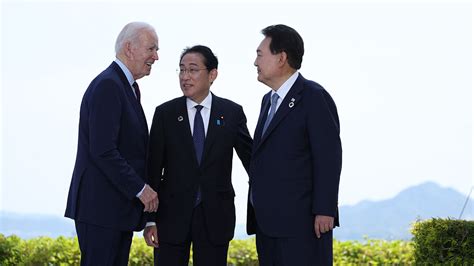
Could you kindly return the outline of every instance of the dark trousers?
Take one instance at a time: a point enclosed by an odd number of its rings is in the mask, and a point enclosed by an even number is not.
[[[222,245],[215,245],[209,241],[208,235],[202,208],[202,204],[201,204],[194,208],[191,227],[187,238],[185,242],[177,244],[173,243],[159,242],[159,248],[154,248],[154,261],[155,266],[188,266],[191,242],[193,247],[193,266],[227,266],[227,254],[229,243]]]
[[[128,265],[129,254],[133,235],[131,231],[120,231],[95,225],[75,221],[75,223],[81,255],[81,265]]]
[[[260,266],[291,266],[295,265],[304,266],[319,266],[332,265],[333,258],[332,241],[332,231],[326,233],[321,235],[321,238],[317,238],[314,232],[309,232],[307,236],[298,237],[278,238],[268,236],[263,233],[257,225],[256,243],[258,255],[259,263]]]

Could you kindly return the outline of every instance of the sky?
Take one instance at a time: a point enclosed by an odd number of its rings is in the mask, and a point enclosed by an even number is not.
[[[321,84],[332,96],[338,108],[343,148],[343,164],[339,194],[339,205],[351,205],[366,200],[389,199],[407,187],[430,181],[453,188],[467,196],[473,185],[472,128],[473,99],[472,90],[472,4],[468,1],[272,1],[263,0],[230,2],[212,1],[65,1],[8,1],[1,2],[0,126],[0,211],[63,215],[76,154],[80,101],[90,81],[113,61],[115,39],[122,27],[130,21],[145,21],[154,26],[159,37],[159,60],[154,65],[150,76],[140,79],[143,107],[150,126],[155,106],[181,95],[176,70],[181,52],[185,47],[200,44],[209,46],[219,58],[219,75],[210,90],[217,95],[230,99],[242,105],[247,116],[249,129],[252,136],[256,125],[262,96],[271,89],[257,81],[256,69],[253,65],[257,47],[262,39],[261,29],[272,24],[286,24],[297,30],[305,41],[305,53],[300,74]],[[237,223],[245,223],[248,176],[235,155],[233,174],[233,183],[236,191]]]

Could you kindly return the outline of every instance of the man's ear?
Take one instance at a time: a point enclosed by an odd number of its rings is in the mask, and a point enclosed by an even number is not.
[[[278,62],[280,66],[282,66],[287,62],[288,58],[287,53],[283,51],[283,53],[282,51],[279,55],[279,58]]]
[[[212,69],[209,74],[209,79],[211,86],[217,77],[218,75],[218,73],[217,69]]]
[[[130,41],[127,41],[124,45],[124,54],[125,54],[127,58],[132,58],[132,45]]]

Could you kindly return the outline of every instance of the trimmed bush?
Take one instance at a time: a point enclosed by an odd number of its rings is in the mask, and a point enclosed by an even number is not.
[[[415,250],[414,253],[415,263],[420,264],[435,265],[435,264],[458,265],[474,265],[474,221],[457,220],[434,218],[426,221],[418,221],[412,226],[413,242]]]
[[[47,237],[41,237],[25,240],[15,236],[6,237],[0,234],[0,265],[80,265],[80,252],[78,246],[77,238],[73,238],[59,237],[55,239]],[[334,265],[343,265],[380,264],[390,265],[403,264],[414,264],[412,242],[397,241],[371,240],[367,239],[363,242],[351,241],[334,241]],[[246,240],[233,240],[230,244],[228,255],[228,264],[234,266],[258,266],[258,261],[255,243],[255,238],[251,238]],[[129,265],[153,265],[153,249],[147,246],[142,237],[134,237],[130,253]]]
[[[367,265],[402,265],[413,264],[414,261],[413,256],[413,247],[411,242],[397,240],[393,241],[377,240],[365,239],[365,242],[351,241],[346,241],[342,242],[335,240],[333,245],[334,249],[334,265],[360,265],[362,264]]]
[[[228,253],[228,261],[227,259],[229,265],[237,265],[254,266],[258,266],[258,260],[256,248],[255,243],[255,237],[245,240],[233,240],[231,241]]]

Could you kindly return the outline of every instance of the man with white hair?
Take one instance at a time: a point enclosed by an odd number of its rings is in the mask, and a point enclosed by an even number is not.
[[[126,25],[118,35],[115,47],[116,53],[116,60],[91,82],[82,99],[80,114],[77,157],[69,191],[65,216],[74,219],[81,253],[81,265],[127,265],[133,232],[143,230],[145,223],[145,212],[156,212],[158,205],[158,195],[145,181],[145,165],[148,136],[148,129],[145,116],[140,103],[140,92],[136,80],[150,74],[153,63],[158,59],[158,37],[153,27],[144,22],[133,22]]]

